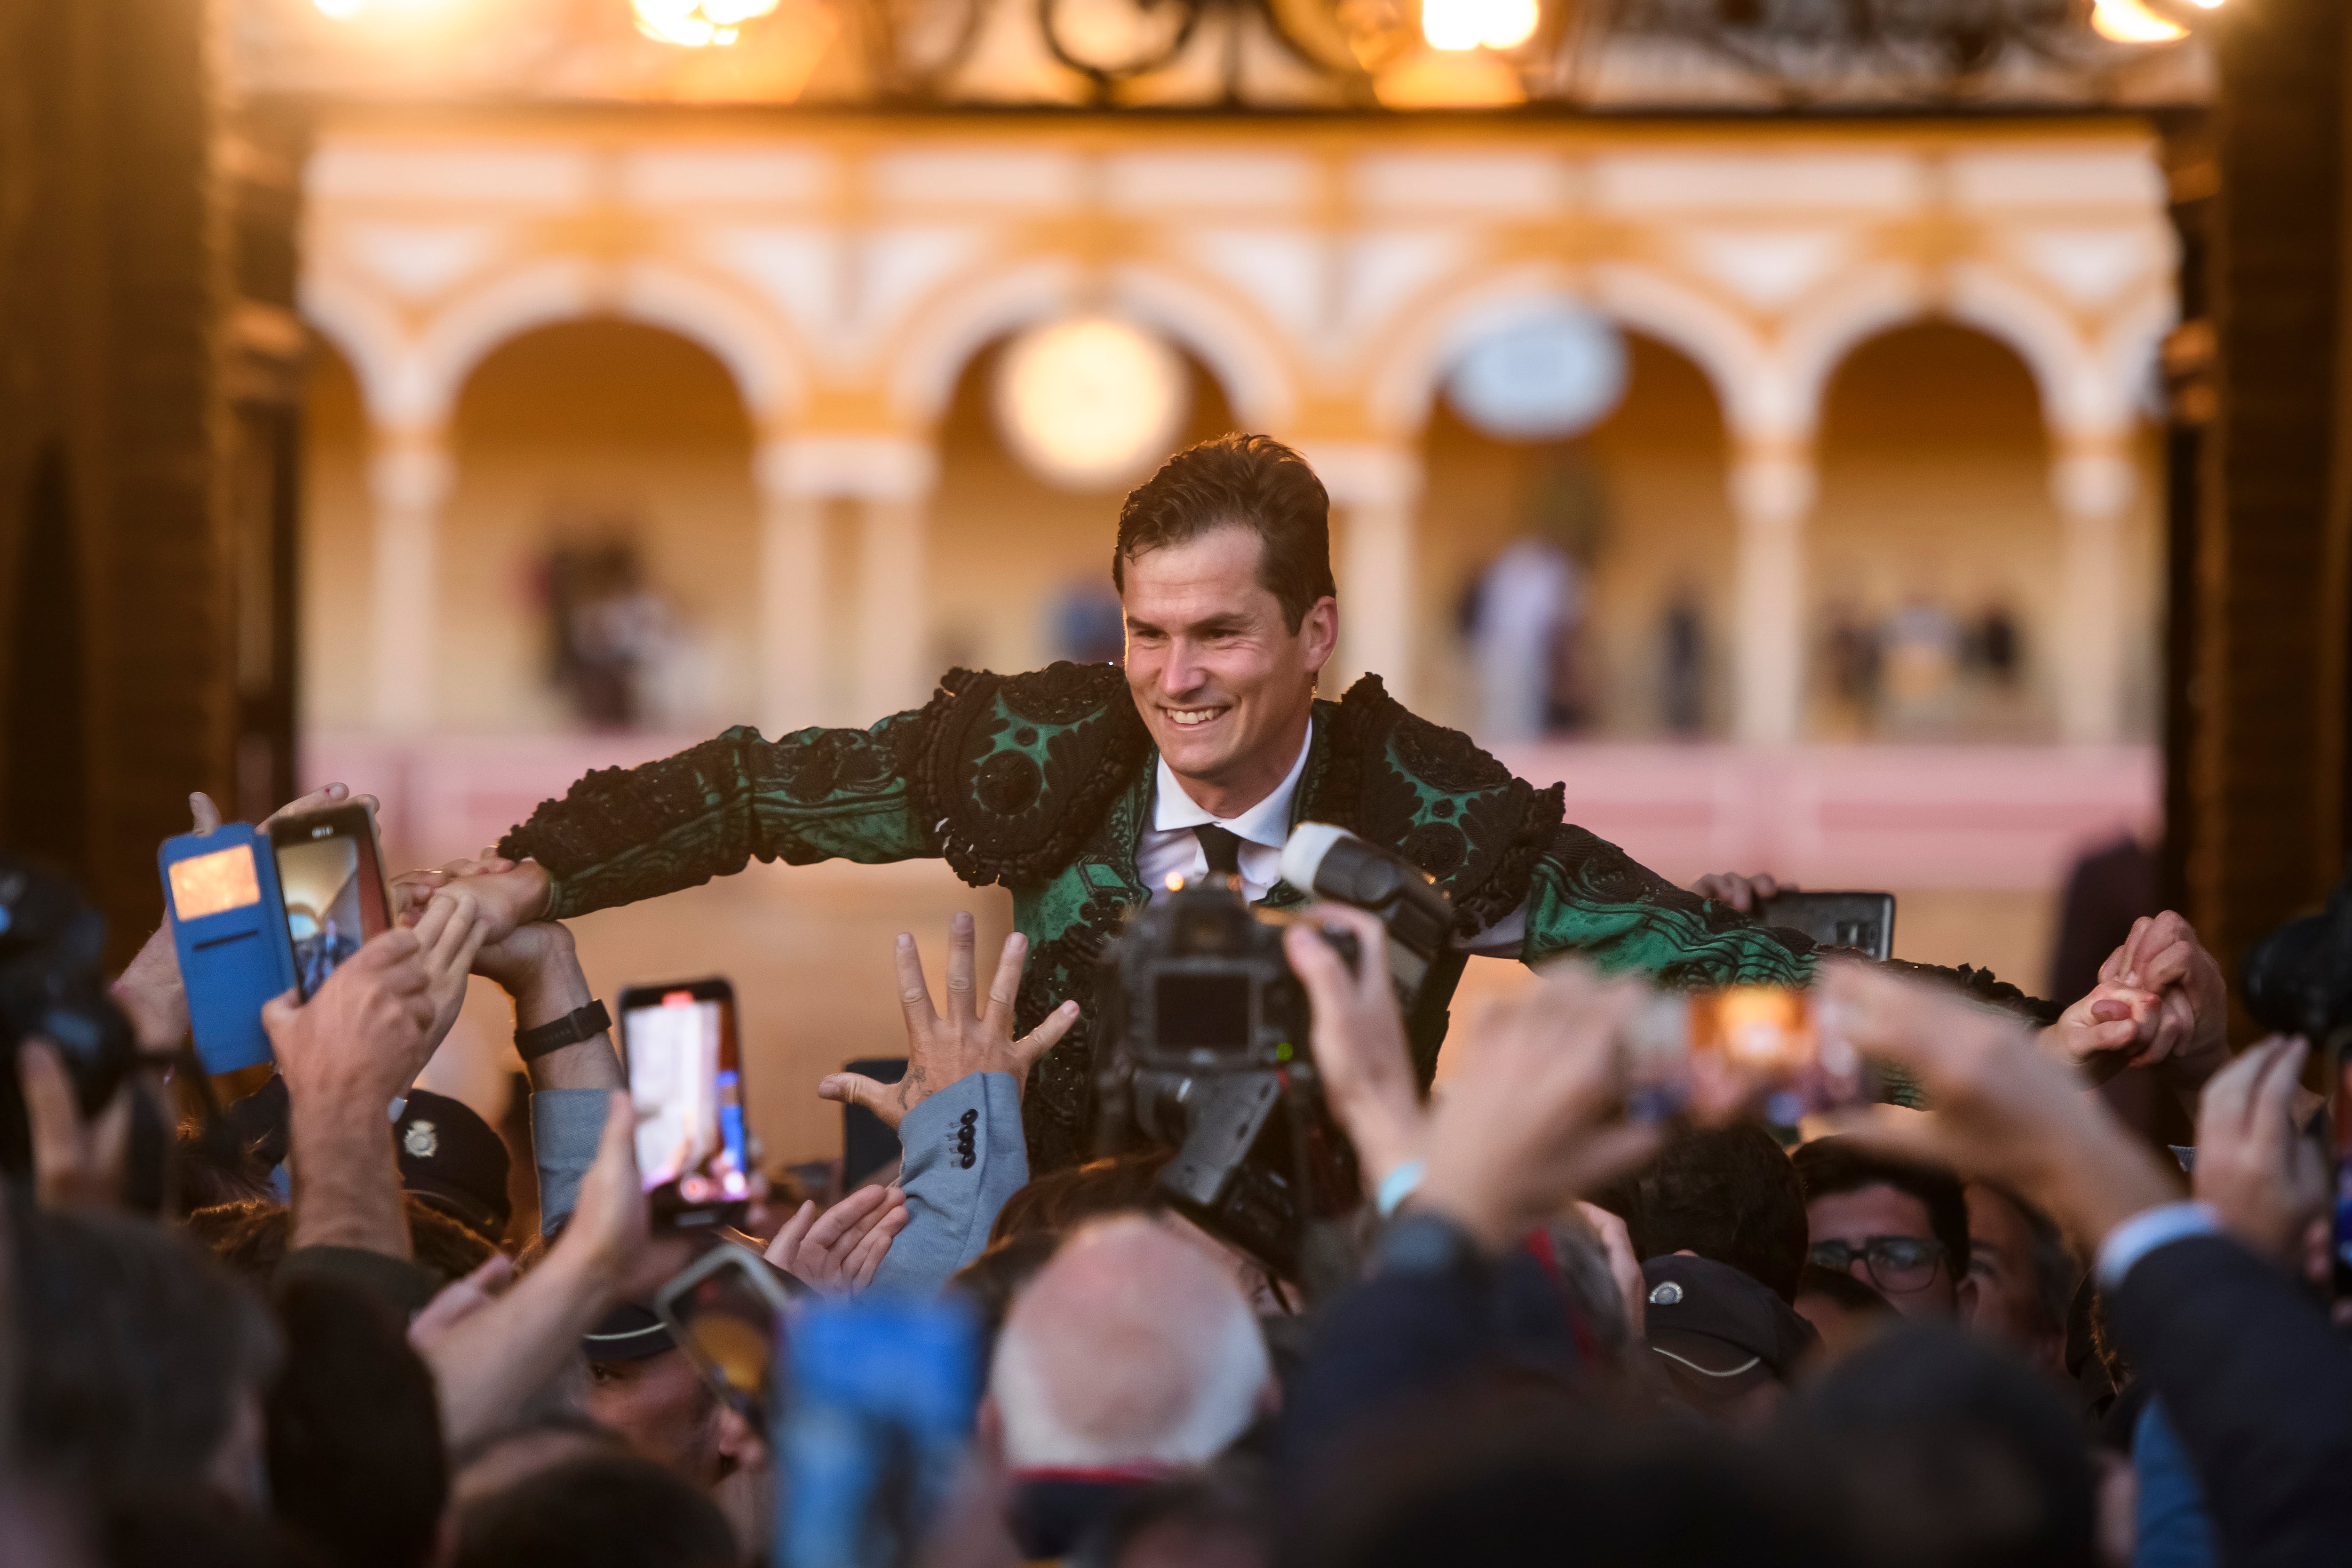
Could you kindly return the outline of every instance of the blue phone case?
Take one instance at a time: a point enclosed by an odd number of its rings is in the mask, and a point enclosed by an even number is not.
[[[294,960],[274,858],[268,837],[245,824],[230,824],[205,835],[184,835],[165,840],[158,854],[198,1055],[208,1073],[225,1073],[270,1061],[274,1056],[259,1016],[265,1003],[296,985]],[[242,849],[251,859],[253,898],[248,901],[191,919],[181,916],[172,872],[176,864]]]

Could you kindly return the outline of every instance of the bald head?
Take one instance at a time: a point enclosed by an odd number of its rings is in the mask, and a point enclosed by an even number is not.
[[[1017,1468],[1146,1464],[1197,1465],[1215,1457],[1250,1425],[1271,1383],[1270,1364],[1254,1315],[1227,1266],[1162,1221],[1131,1215],[1088,1226],[1070,1239],[1013,1302],[997,1345],[990,1389],[1003,1420],[1007,1460]]]

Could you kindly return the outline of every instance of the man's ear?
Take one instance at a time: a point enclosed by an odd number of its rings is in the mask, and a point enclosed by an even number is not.
[[[1310,674],[1319,673],[1335,654],[1338,637],[1338,610],[1335,597],[1327,595],[1317,600],[1302,617],[1299,632],[1304,646],[1302,650],[1305,666]]]

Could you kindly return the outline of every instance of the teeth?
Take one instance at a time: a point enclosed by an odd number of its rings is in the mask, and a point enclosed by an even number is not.
[[[1206,722],[1218,716],[1222,710],[1170,710],[1168,714],[1173,722],[1182,727],[1192,727]]]

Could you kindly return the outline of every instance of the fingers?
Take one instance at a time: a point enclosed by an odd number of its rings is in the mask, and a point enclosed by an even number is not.
[[[208,835],[219,828],[222,824],[222,816],[218,808],[206,794],[201,791],[192,793],[189,798],[194,832],[200,836]]]
[[[895,1130],[904,1114],[890,1093],[890,1087],[861,1075],[845,1072],[827,1076],[819,1082],[816,1091],[821,1099],[861,1106],[871,1111]]]
[[[2258,1138],[2275,1150],[2294,1135],[2293,1122],[2294,1100],[2308,1050],[2308,1043],[2297,1037],[2274,1044],[2258,1084],[2250,1108],[2250,1128]]]
[[[889,1209],[856,1245],[843,1264],[842,1283],[852,1292],[862,1291],[869,1286],[881,1263],[887,1257],[897,1235],[904,1229],[910,1217],[908,1209],[901,1205]]]
[[[990,984],[988,1005],[982,1021],[991,1030],[1010,1026],[1007,1023],[1017,1002],[1019,987],[1028,949],[1025,934],[1016,931],[1007,937],[1001,952],[998,966]]]
[[[17,1053],[17,1067],[32,1153],[36,1192],[50,1202],[77,1181],[88,1158],[85,1130],[71,1080],[59,1053],[45,1039],[26,1039]]]
[[[1020,1070],[1019,1077],[1024,1080],[1028,1070],[1074,1028],[1081,1015],[1081,1009],[1076,1000],[1065,1000],[1030,1034],[1013,1042],[1013,1053]]]
[[[849,1233],[871,1225],[891,1205],[894,1188],[877,1185],[862,1188],[846,1195],[818,1217],[808,1234],[807,1246],[827,1253],[835,1249]]]
[[[2140,944],[2154,925],[2153,917],[2141,916],[2136,919],[2118,952],[2121,959],[2117,976],[2127,979],[2136,973],[2141,954]]]
[[[945,1018],[957,1021],[978,1016],[974,1001],[976,931],[974,921],[969,912],[960,911],[951,918],[949,934],[949,952],[945,974]]]
[[[894,956],[902,1010],[910,1034],[918,1036],[941,1018],[930,996],[916,942],[911,933],[900,932],[896,939]]]
[[[804,1200],[779,1230],[764,1250],[763,1256],[772,1265],[792,1271],[801,1247],[818,1215],[817,1207],[813,1200]]]
[[[598,1167],[605,1168],[617,1179],[625,1178],[628,1186],[634,1188],[638,1181],[635,1152],[635,1113],[629,1093],[623,1089],[608,1092],[607,1118],[601,1133],[597,1153],[592,1166],[592,1175]]]

